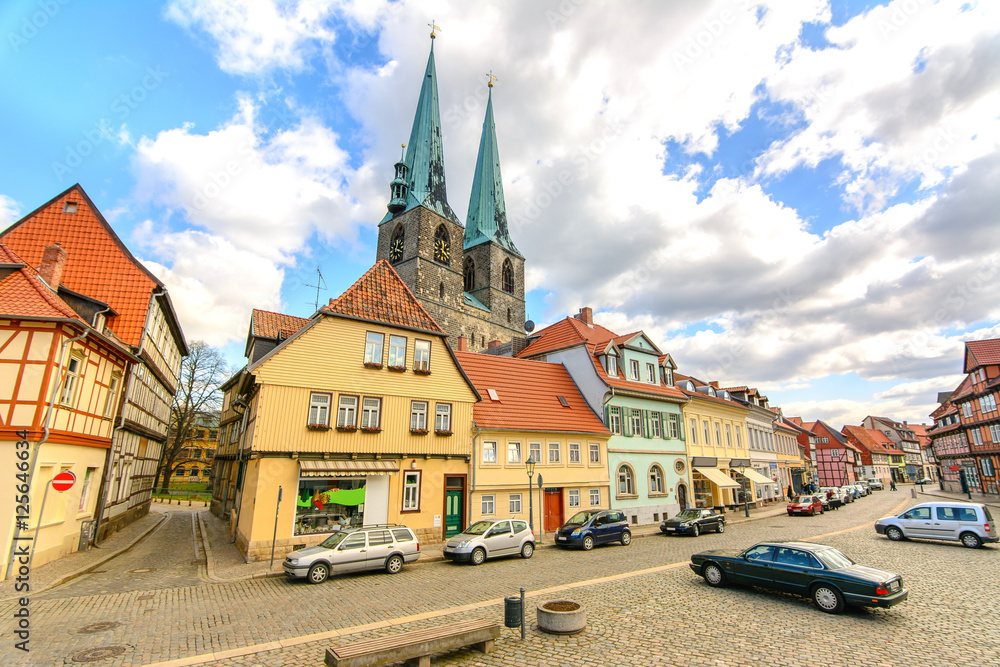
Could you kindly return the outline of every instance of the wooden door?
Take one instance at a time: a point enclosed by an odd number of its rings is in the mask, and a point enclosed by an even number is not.
[[[562,501],[562,488],[544,488],[544,522],[545,532],[549,533],[553,533],[564,523],[564,519]]]

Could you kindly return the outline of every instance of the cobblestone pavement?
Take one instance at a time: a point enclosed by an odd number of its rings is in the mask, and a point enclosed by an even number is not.
[[[325,648],[339,640],[308,636],[338,631],[350,639],[442,624],[457,618],[488,618],[503,622],[502,597],[527,589],[529,634],[523,643],[517,630],[505,630],[493,654],[459,651],[436,657],[435,665],[628,665],[651,664],[714,665],[780,664],[786,667],[798,665],[984,665],[1000,655],[1000,630],[995,620],[996,600],[1000,598],[1000,550],[994,545],[976,551],[945,543],[918,541],[892,543],[876,535],[869,522],[914,501],[904,486],[899,493],[883,492],[818,517],[775,516],[732,526],[724,533],[694,538],[655,536],[634,540],[631,546],[610,545],[587,552],[540,549],[530,561],[514,557],[474,567],[442,562],[408,566],[399,575],[372,574],[338,577],[320,586],[274,578],[180,586],[166,578],[127,581],[128,591],[103,594],[83,590],[67,598],[70,584],[31,598],[32,654],[14,652],[10,629],[3,633],[0,664],[63,665],[78,651],[121,646],[122,654],[93,664],[139,665],[185,657],[210,656],[195,663],[225,666],[322,665]],[[805,599],[744,588],[712,589],[686,567],[690,553],[713,548],[741,548],[764,539],[811,539],[836,546],[863,563],[902,573],[911,599],[892,610],[850,609],[839,618],[822,614]],[[551,599],[572,599],[587,606],[588,630],[573,637],[551,637],[534,629],[535,603]],[[77,634],[81,626],[101,622],[121,624],[94,634]],[[179,542],[163,546],[158,534],[143,542],[177,550]],[[12,618],[13,604],[0,603],[0,616]],[[250,654],[227,658],[219,653],[241,649]]]

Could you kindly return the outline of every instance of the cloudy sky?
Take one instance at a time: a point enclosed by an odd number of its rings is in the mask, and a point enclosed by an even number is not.
[[[527,261],[528,313],[541,325],[592,306],[598,322],[622,333],[642,328],[678,361],[681,372],[728,385],[756,385],[789,414],[855,425],[869,413],[925,422],[938,393],[960,381],[963,341],[1000,335],[1000,2],[892,1],[559,2],[186,0],[158,2],[6,1],[0,8],[0,229],[79,181],[128,245],[169,286],[188,338],[224,347],[238,363],[252,307],[308,316],[314,311],[319,267],[325,282],[319,301],[338,295],[374,262],[377,221],[385,214],[393,165],[409,131],[430,43],[428,22],[441,26],[435,43],[449,202],[464,219],[485,108],[487,71],[497,76],[494,105],[511,234]]]

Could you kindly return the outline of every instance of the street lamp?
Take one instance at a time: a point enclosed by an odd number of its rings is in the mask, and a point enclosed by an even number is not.
[[[529,526],[533,533],[534,532],[533,525],[533,513],[532,490],[532,479],[535,465],[535,461],[532,455],[530,455],[526,461],[526,468],[529,479],[528,495],[529,497]]]
[[[742,489],[744,500],[745,517],[750,517],[749,511],[746,485],[745,466],[741,466],[741,475]]]

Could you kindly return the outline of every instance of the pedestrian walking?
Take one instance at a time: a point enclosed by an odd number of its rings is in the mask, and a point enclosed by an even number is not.
[[[891,491],[896,491],[897,489],[896,484],[894,479],[890,479],[890,487]]]
[[[787,496],[790,503],[793,498],[793,488],[791,484],[790,484],[787,489]]]

